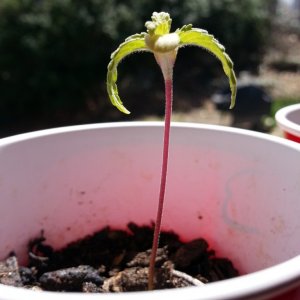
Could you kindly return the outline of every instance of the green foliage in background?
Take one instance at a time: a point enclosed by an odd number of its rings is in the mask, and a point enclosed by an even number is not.
[[[276,98],[278,99],[274,99],[274,101],[272,103],[270,115],[270,117],[274,118],[276,113],[278,110],[287,106],[300,103],[300,97],[299,99],[291,98]]]
[[[269,1],[253,0],[220,0],[216,1],[206,0],[137,0],[0,0],[0,129],[6,126],[12,126],[18,122],[26,123],[30,119],[34,122],[56,124],[106,120],[110,105],[108,99],[100,94],[105,88],[106,69],[111,51],[132,32],[140,32],[144,27],[144,20],[154,11],[168,11],[173,17],[173,26],[177,29],[181,24],[192,23],[196,27],[205,28],[217,37],[226,47],[227,51],[235,62],[235,69],[256,69],[260,62],[266,45],[270,21],[268,6]],[[142,65],[138,60],[130,62],[130,69],[139,70],[148,66],[147,62]],[[151,66],[147,76],[153,76]],[[123,67],[126,73],[126,62]],[[146,83],[148,78],[141,79]]]

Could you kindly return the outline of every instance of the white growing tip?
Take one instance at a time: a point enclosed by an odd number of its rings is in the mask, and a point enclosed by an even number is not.
[[[164,53],[172,51],[177,49],[180,43],[180,39],[178,34],[176,33],[171,33],[159,36],[152,36],[148,34],[146,35],[145,40],[147,47],[154,52],[159,53]]]

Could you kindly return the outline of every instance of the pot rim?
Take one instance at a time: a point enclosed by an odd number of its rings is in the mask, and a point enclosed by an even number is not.
[[[278,124],[281,129],[298,137],[300,137],[300,124],[298,124],[290,120],[289,115],[294,112],[296,111],[300,111],[300,102],[299,104],[295,104],[284,107],[278,110],[275,115],[275,118]]]
[[[191,300],[202,299],[208,299],[219,300],[224,299],[224,293],[228,299],[248,299],[257,296],[257,299],[265,299],[266,295],[276,295],[299,285],[300,281],[300,254],[274,266],[245,275],[234,278],[208,284],[201,287],[193,287],[145,292],[139,292],[103,294],[62,293],[54,292],[38,292],[25,289],[6,286],[0,284],[0,295],[5,299],[14,300],[21,299],[44,300],[49,300],[54,298],[67,300],[88,299],[97,299],[106,300],[121,299],[125,300],[134,299],[142,299],[146,300],[161,297],[171,297],[176,300],[179,299],[187,299]],[[72,132],[113,128],[152,127],[163,127],[163,122],[151,122],[139,121],[133,122],[99,123],[95,124],[79,125],[55,128],[26,133],[0,139],[0,147],[30,139]],[[181,128],[204,129],[210,131],[216,131],[255,138],[283,145],[289,148],[293,148],[300,153],[300,144],[295,143],[288,140],[266,134],[243,129],[214,125],[173,122],[172,127]],[[281,274],[285,274],[284,278]]]
[[[17,143],[25,140],[32,139],[54,135],[72,132],[95,130],[111,128],[120,128],[120,129],[136,127],[158,127],[163,128],[165,122],[159,121],[127,121],[123,122],[112,122],[96,123],[80,125],[76,125],[66,126],[40,130],[13,135],[8,137],[0,138],[0,147],[8,144]],[[261,140],[266,140],[277,143],[282,144],[295,149],[300,149],[299,145],[296,144],[288,140],[272,135],[251,130],[231,127],[220,125],[186,122],[172,122],[171,125],[172,128],[182,128],[203,129],[211,131],[222,131],[226,133],[230,133],[238,135],[247,136]],[[300,109],[300,103],[299,106]]]

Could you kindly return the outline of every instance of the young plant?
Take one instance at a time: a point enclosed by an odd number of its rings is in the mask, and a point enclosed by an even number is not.
[[[172,112],[173,92],[173,69],[177,54],[178,49],[185,46],[198,46],[207,50],[214,55],[221,61],[223,69],[228,78],[231,91],[231,103],[230,108],[234,107],[236,95],[236,79],[233,68],[233,64],[230,58],[225,52],[225,48],[211,35],[207,31],[197,28],[193,28],[191,24],[186,25],[170,34],[170,29],[172,21],[168,13],[162,12],[153,12],[151,20],[144,23],[148,31],[130,36],[112,53],[110,62],[108,66],[107,81],[107,91],[112,104],[117,107],[120,111],[126,114],[130,113],[124,106],[118,94],[117,83],[117,65],[128,55],[135,52],[145,51],[152,52],[162,72],[165,84],[165,118],[163,148],[163,152],[160,187],[157,212],[149,268],[148,290],[154,289],[154,281],[155,263],[159,241],[166,186],[169,147],[171,116]]]

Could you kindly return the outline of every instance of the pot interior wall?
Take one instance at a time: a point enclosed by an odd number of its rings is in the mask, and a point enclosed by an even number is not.
[[[287,119],[292,122],[296,124],[296,125],[300,125],[300,107],[298,110],[292,111],[291,112],[287,114]]]
[[[0,259],[14,249],[23,259],[28,240],[38,236],[43,229],[48,242],[59,248],[74,240],[108,225],[117,228],[125,228],[127,223],[132,221],[138,224],[150,224],[154,219],[159,188],[162,138],[163,128],[158,124],[154,126],[142,125],[133,126],[119,124],[110,128],[101,125],[70,128],[23,136],[19,139],[10,138],[2,140],[0,146],[0,192],[1,198],[0,221]],[[177,232],[185,240],[201,237],[207,238],[212,247],[217,250],[217,254],[230,257],[242,272],[252,272],[282,262],[299,254],[300,207],[299,202],[300,186],[299,149],[267,138],[263,135],[249,134],[245,132],[206,126],[191,127],[187,126],[173,126],[171,136],[171,148],[163,228]]]

